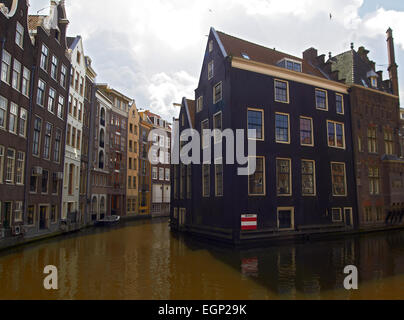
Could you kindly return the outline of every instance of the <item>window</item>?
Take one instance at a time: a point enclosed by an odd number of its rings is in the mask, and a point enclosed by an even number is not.
[[[327,121],[328,139],[328,146],[338,148],[345,149],[345,137],[344,124],[342,123],[335,122],[331,121]]]
[[[223,168],[222,159],[220,159],[216,162],[215,163],[215,193],[216,197],[220,197],[223,196]]]
[[[250,60],[250,56],[249,55],[245,53],[241,53],[242,57],[247,60]]]
[[[5,129],[6,125],[7,113],[7,106],[8,102],[5,98],[0,96],[0,127],[1,129]]]
[[[210,145],[210,136],[209,134],[205,134],[204,130],[209,130],[209,120],[207,119],[203,121],[202,121],[201,125],[202,139],[202,148],[208,148]]]
[[[1,80],[7,83],[8,84],[10,83],[11,65],[11,56],[7,51],[3,50],[2,58],[1,75]]]
[[[22,213],[23,207],[23,203],[21,201],[17,201],[15,202],[14,215],[14,222],[22,222],[23,220]]]
[[[51,140],[52,129],[52,125],[51,124],[47,122],[45,126],[44,146],[43,153],[43,158],[49,160],[50,158]]]
[[[384,130],[385,149],[385,153],[388,155],[393,155],[394,153],[394,145],[393,134],[393,130],[387,129]]]
[[[381,207],[377,207],[376,210],[376,217],[377,221],[383,221],[384,219],[383,208]]]
[[[34,124],[33,143],[33,155],[35,156],[39,156],[40,142],[41,131],[42,121],[40,118],[35,118]]]
[[[25,153],[20,151],[18,151],[17,156],[16,175],[16,184],[19,185],[23,185],[24,183],[24,172],[25,166],[24,168],[25,162]]]
[[[255,157],[256,163],[256,169],[254,173],[249,175],[249,177],[248,192],[249,196],[263,196],[266,194],[265,179],[265,157]],[[254,157],[249,157],[249,166],[250,164],[251,158],[253,158]],[[249,172],[254,168],[251,168],[251,170],[249,168]]]
[[[57,195],[58,194],[59,186],[59,180],[56,173],[53,173],[52,176],[52,193],[53,195]]]
[[[300,142],[302,146],[314,146],[313,131],[313,122],[312,118],[300,117]]]
[[[187,165],[187,199],[191,199],[192,195],[192,187],[191,183],[192,177],[192,169],[191,165]]]
[[[4,183],[3,182],[4,159],[4,146],[1,146],[0,144],[0,184]]]
[[[37,104],[41,106],[44,106],[45,98],[45,89],[46,87],[45,82],[40,79],[39,79],[38,83],[37,98]]]
[[[203,96],[200,96],[197,100],[197,104],[196,111],[199,112],[203,110]]]
[[[24,28],[17,20],[16,28],[16,32],[15,41],[18,46],[22,48],[23,48],[24,36]]]
[[[374,126],[368,128],[368,152],[371,153],[376,153],[378,152],[377,143],[377,128]]]
[[[212,52],[213,50],[213,40],[210,40],[209,43],[209,52]]]
[[[60,95],[59,96],[58,101],[57,116],[61,119],[63,119],[64,111],[64,97]]]
[[[164,181],[165,177],[164,175],[165,171],[164,173],[164,168],[159,168],[159,180]]]
[[[291,160],[289,159],[283,159],[277,158],[276,161],[276,167],[277,195],[280,196],[291,196],[292,194],[292,185],[291,164]]]
[[[302,195],[307,196],[315,196],[316,194],[316,184],[315,165],[315,161],[309,160],[302,160]]]
[[[7,156],[6,175],[6,183],[11,184],[15,183],[14,182],[15,166],[15,150],[11,149],[8,149],[7,152]]]
[[[341,222],[343,221],[342,216],[342,209],[340,208],[333,208],[332,211],[332,221],[335,222]]]
[[[21,73],[22,67],[20,62],[15,59],[14,60],[12,78],[12,87],[17,90],[19,91],[20,90],[21,82]]]
[[[74,82],[74,78],[75,72],[74,68],[71,68],[70,71],[70,85],[73,89]]]
[[[344,114],[344,102],[343,95],[339,94],[336,94],[336,112],[339,114]]]
[[[79,130],[77,130],[77,140],[76,147],[79,151],[81,148],[81,131]]]
[[[16,104],[12,103],[10,105],[9,124],[9,132],[16,134],[17,132],[17,125],[18,111],[18,107]]]
[[[49,172],[47,170],[43,170],[42,177],[41,190],[42,194],[47,194],[48,192],[48,184]]]
[[[170,169],[166,168],[165,171],[165,179],[166,181],[170,181]]]
[[[369,191],[370,195],[379,195],[380,193],[380,177],[379,168],[371,167],[369,167]]]
[[[48,64],[48,58],[49,52],[48,48],[44,45],[42,45],[41,55],[40,62],[40,66],[43,70],[47,72]]]
[[[51,223],[53,223],[53,224],[57,222],[57,207],[56,205],[52,205],[51,207],[50,218]]]
[[[80,79],[80,95],[83,96],[84,92],[84,79],[82,76]]]
[[[214,75],[214,63],[212,60],[210,63],[209,61],[208,68],[208,80],[212,79]]]
[[[77,115],[78,105],[78,100],[76,99],[74,99],[73,111],[73,115],[76,119]]]
[[[64,88],[66,88],[67,82],[67,67],[64,65],[62,65],[61,68],[60,85]]]
[[[61,145],[61,131],[60,129],[56,129],[55,139],[54,152],[54,162],[59,163],[60,159]]]
[[[215,104],[221,101],[222,99],[222,82],[216,84],[213,89],[213,103]]]
[[[320,89],[315,89],[316,108],[322,110],[328,111],[328,106],[327,91]]]
[[[332,192],[333,196],[345,196],[347,195],[346,182],[346,176],[345,163],[331,163],[332,185]]]
[[[157,168],[158,169],[157,167],[153,167],[152,170],[152,178],[153,180],[157,180],[158,178],[158,172]]]
[[[250,139],[254,139],[262,141],[264,140],[264,110],[252,109],[249,108],[247,112],[247,116],[248,128],[250,130],[255,130],[256,134],[252,136],[249,131],[248,134],[248,138]]]
[[[48,111],[52,112],[50,113],[55,113],[55,105],[56,91],[54,89],[50,88],[49,90],[48,105]]]
[[[289,103],[289,85],[287,81],[275,80],[274,84],[275,86],[275,100],[276,102]]]
[[[294,208],[285,208],[279,207],[281,208],[277,208],[278,225],[278,229],[281,230],[293,230],[294,228]]]
[[[30,74],[31,74],[29,70],[25,66],[23,69],[22,86],[22,91],[21,89],[22,94],[23,94],[28,97],[30,92]]]
[[[78,130],[74,127],[72,127],[72,134],[71,141],[71,145],[74,149],[76,146],[76,130]]]
[[[58,64],[58,60],[56,56],[52,56],[51,65],[51,77],[55,80],[57,80],[57,74]]]
[[[288,59],[282,59],[278,64],[278,66],[294,71],[298,72],[302,72],[302,64],[301,62]]]
[[[275,118],[275,126],[276,132],[275,134],[277,143],[282,143],[289,144],[290,142],[289,114],[276,113]]]
[[[173,185],[174,191],[174,199],[177,200],[178,198],[178,167],[179,167],[178,165],[174,165],[173,167],[174,173],[174,181]]]
[[[82,119],[82,108],[83,110],[82,105],[82,104],[83,103],[79,102],[78,107],[78,120],[81,121]]]
[[[372,77],[370,78],[371,82],[371,86],[374,88],[377,88],[377,77]]]
[[[68,124],[67,129],[66,141],[66,145],[70,145],[71,133],[71,126],[72,125]]]
[[[202,196],[205,197],[209,197],[210,195],[210,164],[203,164],[202,167]]]
[[[22,137],[26,137],[27,118],[27,112],[25,109],[21,108],[20,109],[19,127],[19,135]]]
[[[372,213],[372,209],[371,207],[367,207],[364,209],[365,213],[365,222],[372,222],[373,220]]]
[[[27,225],[31,226],[35,225],[35,206],[31,206],[33,205],[29,206],[28,205],[27,216]]]
[[[358,136],[358,150],[359,152],[363,152],[363,150],[362,137]]]
[[[75,85],[75,89],[78,93],[79,87],[79,82],[80,76],[79,72],[76,72]]]
[[[220,143],[222,140],[222,112],[217,112],[213,117],[213,126],[214,130],[217,130],[214,133],[214,143]]]

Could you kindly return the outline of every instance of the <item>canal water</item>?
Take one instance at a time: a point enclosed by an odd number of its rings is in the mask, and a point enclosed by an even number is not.
[[[354,299],[404,299],[404,232],[381,233],[329,241],[292,244],[242,251],[205,244],[175,235],[170,232],[167,219],[151,221],[132,222],[113,229],[101,229],[89,230],[63,238],[51,240],[0,253],[0,299],[187,299]],[[356,265],[359,270],[359,291],[348,291],[343,288],[344,268],[348,265]],[[46,265],[55,265],[58,269],[59,290],[50,292],[43,288],[43,270]]]

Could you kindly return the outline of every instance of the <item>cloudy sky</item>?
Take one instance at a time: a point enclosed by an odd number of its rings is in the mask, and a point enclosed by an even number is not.
[[[397,59],[400,67],[401,94],[404,94],[404,0],[221,0],[163,0],[66,0],[67,15],[70,22],[68,32],[70,36],[81,35],[84,41],[85,53],[92,58],[94,68],[98,74],[97,81],[106,83],[136,100],[138,108],[148,108],[169,120],[179,112],[173,106],[173,102],[180,102],[183,96],[194,98],[194,90],[197,85],[208,34],[211,26],[220,31],[285,52],[301,57],[303,51],[310,47],[316,47],[320,52],[328,55],[328,51],[336,54],[349,50],[350,43],[354,42],[356,50],[359,46],[365,46],[370,52],[369,57],[375,61],[379,70],[387,70],[387,62],[386,31],[390,26],[394,32]],[[42,9],[41,14],[48,13],[49,0],[30,0],[30,13],[35,14]]]

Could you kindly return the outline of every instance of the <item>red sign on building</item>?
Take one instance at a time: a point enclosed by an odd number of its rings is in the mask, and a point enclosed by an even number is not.
[[[241,218],[241,230],[257,230],[257,215],[253,214],[248,214],[246,215],[242,215]]]

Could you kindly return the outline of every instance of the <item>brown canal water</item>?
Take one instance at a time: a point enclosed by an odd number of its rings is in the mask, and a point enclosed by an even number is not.
[[[0,299],[187,299],[254,299],[258,300],[269,299],[404,299],[404,232],[381,233],[332,241],[292,244],[242,251],[220,247],[173,235],[168,228],[168,219],[152,221],[132,222],[118,228],[89,230],[56,240],[51,240],[0,253]],[[344,268],[348,265],[356,265],[359,270],[359,291],[348,291],[343,288]],[[58,269],[59,290],[55,291],[46,291],[43,286],[44,275],[43,270],[46,265],[55,265]]]

